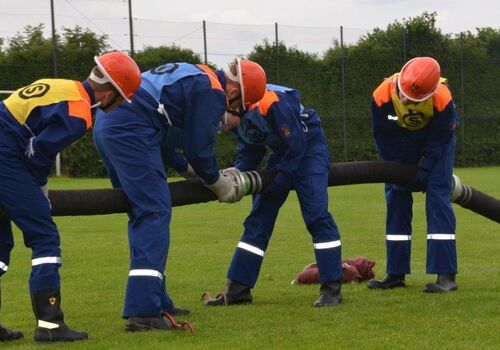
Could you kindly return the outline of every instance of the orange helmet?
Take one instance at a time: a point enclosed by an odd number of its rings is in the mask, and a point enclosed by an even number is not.
[[[110,82],[129,104],[133,95],[140,85],[141,81],[141,73],[139,68],[134,60],[126,54],[122,52],[110,52],[93,58],[104,77],[100,78],[91,73],[91,79],[101,84],[103,83]]]
[[[230,68],[227,73],[229,78],[230,79],[239,83],[241,92],[241,100],[244,107],[246,108],[250,105],[257,102],[262,99],[266,90],[266,85],[267,81],[265,72],[259,64],[249,60],[242,60],[241,58],[237,58],[233,64],[236,70],[235,74]]]
[[[434,59],[430,57],[417,57],[408,61],[403,67],[398,77],[397,84],[401,94],[410,100],[417,102],[423,101],[433,95],[439,84],[441,73],[439,63]]]

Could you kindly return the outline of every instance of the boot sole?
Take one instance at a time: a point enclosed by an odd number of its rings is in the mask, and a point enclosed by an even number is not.
[[[343,299],[341,298],[335,303],[323,303],[319,304],[315,303],[312,305],[316,308],[331,307],[334,307],[340,304],[340,302],[341,304]]]
[[[229,306],[238,305],[245,305],[252,304],[252,301],[242,301],[240,302],[235,302],[227,304],[223,303],[225,302],[219,303],[215,303],[205,302],[204,306],[215,307]]]
[[[456,286],[455,286],[449,289],[446,289],[435,284],[427,284],[422,291],[422,292],[427,293],[445,293],[451,291],[455,291],[459,288]]]
[[[174,316],[179,316],[186,315],[190,314],[190,310],[187,309],[175,308],[174,309],[168,312],[169,313]]]
[[[19,340],[23,338],[23,336],[19,336],[21,337],[12,337],[4,338],[0,338],[0,342],[9,342]]]
[[[370,289],[381,289],[381,290],[398,288],[402,288],[406,287],[406,285],[403,281],[403,283],[400,283],[388,285],[373,285],[369,284],[366,286]]]
[[[129,333],[137,332],[141,332],[156,331],[156,330],[163,331],[167,331],[172,329],[170,328],[157,328],[148,326],[144,327],[132,326],[126,326],[125,329],[126,332],[131,332]]]
[[[43,343],[66,342],[72,342],[76,341],[87,340],[88,338],[88,334],[86,333],[77,332],[75,333],[80,334],[80,337],[72,337],[74,338],[65,337],[61,334],[54,335],[43,331],[35,330],[34,341],[38,343]]]
[[[88,337],[84,338],[78,339],[63,339],[45,340],[41,340],[33,339],[38,343],[46,343],[63,342],[72,342],[77,341],[88,340]]]
[[[57,338],[50,340],[52,339],[33,339],[38,343],[44,343],[63,342],[71,342],[76,341],[87,340],[88,338],[88,336],[86,336],[86,337],[74,339]]]

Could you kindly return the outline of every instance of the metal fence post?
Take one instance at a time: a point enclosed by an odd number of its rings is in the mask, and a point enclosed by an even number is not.
[[[129,25],[130,45],[130,56],[133,58],[135,54],[134,47],[134,36],[133,27],[132,8],[132,0],[128,0],[129,21]]]
[[[341,54],[341,74],[342,96],[342,102],[343,124],[343,132],[344,154],[344,161],[347,161],[347,132],[346,127],[347,129],[346,120],[346,105],[345,82],[345,62],[344,47],[343,30],[343,26],[340,26],[340,32]]]
[[[203,28],[203,35],[204,53],[204,63],[206,64],[208,63],[207,48],[207,44],[206,27],[206,22],[204,19],[202,24]]]
[[[279,45],[278,28],[278,24],[279,23],[275,22],[275,41],[276,59],[276,83],[279,84],[280,77],[279,52]]]
[[[406,28],[403,28],[402,31],[402,56],[403,60],[402,64],[404,65],[405,64],[407,60],[406,43]]]
[[[56,78],[58,77],[58,73],[57,52],[57,44],[55,26],[54,0],[50,0],[51,12],[51,16],[52,38],[52,47],[53,69],[53,77]],[[56,176],[60,176],[61,174],[61,163],[60,154],[59,152],[56,156],[55,164]]]
[[[465,166],[466,162],[465,151],[466,153],[465,130],[465,83],[464,78],[465,80],[464,71],[464,37],[463,32],[460,35],[460,92],[461,96],[460,109],[461,119],[460,117],[461,125],[461,138],[462,160],[462,166]]]

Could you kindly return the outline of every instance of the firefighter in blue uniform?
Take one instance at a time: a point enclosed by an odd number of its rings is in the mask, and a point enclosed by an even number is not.
[[[319,299],[314,303],[314,307],[334,306],[341,302],[341,280],[342,276],[341,243],[338,229],[328,209],[328,195],[327,191],[330,160],[325,136],[320,124],[320,116],[312,109],[304,108],[300,102],[300,95],[297,90],[275,85],[269,85],[264,98],[242,115],[238,126],[233,129],[237,138],[237,158],[234,165],[239,171],[256,170],[268,147],[271,151],[265,170],[277,170],[277,174],[272,183],[253,198],[253,209],[244,222],[244,232],[237,246],[227,274],[228,284],[224,292],[219,294],[216,298],[205,300],[206,306],[232,305],[252,302],[251,289],[255,286],[278,213],[292,188],[296,190],[305,224],[312,238],[317,263],[319,268],[321,285]],[[233,127],[237,123],[228,123]]]
[[[183,314],[190,311],[175,307],[166,292],[164,273],[168,254],[172,203],[165,171],[164,154],[172,154],[172,147],[180,148],[187,161],[175,167],[180,173],[196,173],[203,181],[204,185],[215,193],[221,202],[232,202],[237,200],[234,183],[230,176],[220,173],[214,150],[215,136],[227,107],[236,108],[242,104],[248,105],[259,100],[265,92],[266,77],[263,69],[252,61],[236,59],[227,72],[221,71],[215,72],[203,64],[168,63],[143,73],[141,86],[130,105],[124,104],[110,113],[97,113],[94,131],[94,139],[98,150],[103,159],[114,187],[122,187],[131,205],[128,224],[128,234],[131,258],[123,315],[127,320],[125,328],[127,332],[172,328],[164,313]],[[169,144],[172,138],[177,140]]]
[[[405,275],[410,273],[412,202],[412,191],[424,191],[426,195],[427,239],[427,263],[426,270],[428,274],[437,274],[437,282],[427,284],[422,291],[431,293],[456,290],[455,276],[457,272],[457,263],[455,237],[456,221],[450,201],[452,181],[452,172],[456,145],[455,130],[457,123],[457,118],[451,94],[441,75],[440,67],[437,61],[429,57],[417,57],[407,62],[400,72],[387,79],[375,90],[371,104],[373,132],[380,157],[384,160],[418,165],[418,169],[412,186],[405,186],[394,184],[385,184],[385,194],[387,205],[386,232],[387,262],[387,275],[383,280],[370,280],[368,287],[374,289],[385,289],[405,286]]]
[[[139,68],[131,58],[120,52],[111,52],[95,58],[96,65],[93,69],[88,79],[83,82],[59,79],[42,79],[18,90],[0,104],[0,189],[0,205],[6,210],[10,218],[0,218],[0,277],[7,272],[14,241],[11,226],[11,220],[19,227],[23,234],[25,245],[32,249],[32,269],[29,284],[33,308],[37,321],[34,338],[37,342],[70,341],[87,339],[87,333],[73,330],[65,325],[61,308],[60,281],[58,270],[61,265],[60,241],[58,231],[51,217],[47,186],[47,178],[52,168],[55,156],[66,147],[83,136],[92,125],[91,110],[98,105],[105,110],[116,108],[125,98],[128,102],[139,85],[141,77]],[[9,330],[0,326],[0,341],[19,339],[23,333]]]

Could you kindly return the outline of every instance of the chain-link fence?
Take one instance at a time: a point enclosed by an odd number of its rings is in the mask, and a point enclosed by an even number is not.
[[[457,166],[499,164],[500,134],[500,45],[490,57],[480,56],[467,39],[466,35],[456,36],[452,44],[443,41],[438,37],[428,37],[425,42],[418,41],[403,28],[390,41],[371,48],[363,48],[359,41],[372,34],[374,30],[337,27],[317,27],[281,25],[277,23],[266,25],[240,25],[206,22],[178,22],[134,19],[132,40],[126,35],[129,22],[124,18],[99,22],[99,28],[105,28],[105,23],[115,23],[109,44],[114,48],[121,49],[132,47],[141,48],[149,46],[172,45],[193,50],[200,55],[201,60],[221,67],[236,56],[254,54],[256,45],[267,45],[275,49],[264,64],[270,82],[290,86],[301,91],[304,104],[320,111],[335,162],[373,159],[377,157],[371,132],[370,109],[371,94],[383,79],[400,70],[402,65],[410,58],[419,55],[429,55],[437,58],[442,68],[442,75],[448,78],[460,120],[458,132]],[[280,51],[284,47],[317,58],[316,63],[299,65],[291,61],[290,56]],[[71,67],[64,67],[64,60],[59,60],[59,76],[71,71]],[[17,88],[10,86],[0,86],[3,90]],[[298,54],[297,60],[306,59]],[[52,67],[45,67],[49,73]]]

